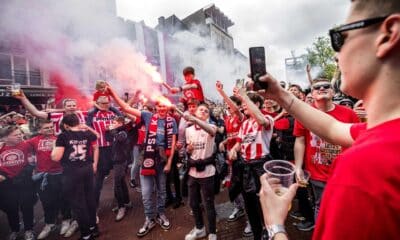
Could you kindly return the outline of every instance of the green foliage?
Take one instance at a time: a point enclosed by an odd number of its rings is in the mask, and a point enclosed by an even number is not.
[[[333,77],[335,71],[336,65],[335,67],[334,57],[335,53],[330,44],[330,39],[327,37],[318,37],[314,43],[313,43],[311,48],[306,48],[307,54],[307,59],[311,67],[318,67],[322,69],[322,70],[318,77],[324,77],[330,79]]]

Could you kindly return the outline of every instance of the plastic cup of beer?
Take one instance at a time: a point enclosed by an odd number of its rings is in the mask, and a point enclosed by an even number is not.
[[[17,96],[21,95],[21,87],[20,83],[15,83],[11,85],[11,92],[12,96]]]
[[[303,170],[301,174],[299,179],[297,179],[297,181],[299,185],[299,187],[307,187],[307,186],[309,182],[310,176],[310,172],[306,170]]]
[[[272,161],[267,161],[264,165],[264,169],[266,172],[268,176],[268,178],[274,178],[279,180],[279,183],[273,185],[272,187],[274,191],[277,195],[283,195],[293,183],[294,182],[295,170],[295,165],[288,161],[284,160],[270,160]]]

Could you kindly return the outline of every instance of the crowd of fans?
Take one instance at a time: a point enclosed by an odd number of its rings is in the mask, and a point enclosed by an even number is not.
[[[232,94],[226,93],[222,82],[216,81],[215,90],[220,94],[223,104],[215,104],[205,98],[200,81],[196,79],[194,68],[188,67],[183,70],[185,82],[181,87],[167,87],[172,94],[182,93],[182,102],[174,105],[162,96],[152,104],[135,95],[130,99],[122,99],[109,83],[97,81],[93,109],[81,111],[75,99],[64,99],[62,109],[46,108],[40,111],[21,91],[13,96],[22,103],[15,111],[6,111],[0,118],[0,209],[6,213],[11,231],[10,240],[16,239],[20,230],[20,211],[23,219],[25,239],[35,239],[33,208],[39,198],[43,208],[45,225],[36,239],[45,239],[61,219],[60,235],[70,237],[79,229],[82,240],[93,239],[101,235],[97,213],[104,180],[108,175],[113,176],[114,186],[116,221],[121,221],[132,206],[128,185],[141,192],[145,219],[135,235],[144,237],[157,225],[168,231],[175,223],[165,212],[166,207],[180,208],[187,196],[194,222],[194,228],[185,235],[185,240],[205,238],[212,240],[217,239],[215,199],[221,187],[226,187],[234,208],[227,221],[234,221],[246,215],[248,221],[242,235],[262,239],[287,239],[284,222],[294,196],[298,199],[298,207],[290,209],[290,215],[300,221],[295,224],[299,231],[311,231],[316,224],[314,239],[394,239],[398,234],[398,179],[392,173],[398,169],[398,91],[397,66],[399,53],[400,8],[397,2],[388,0],[382,6],[370,1],[353,1],[349,22],[360,20],[358,24],[350,24],[331,30],[332,46],[338,53],[338,63],[343,73],[342,90],[365,101],[356,102],[335,92],[334,83],[327,79],[318,77],[313,79],[307,66],[310,89],[306,90],[297,85],[283,86],[268,73],[257,80],[268,83],[268,88],[253,92],[251,81],[244,85],[236,85]],[[282,195],[275,194],[273,189],[279,182],[265,174],[264,163],[274,159],[280,159],[294,163],[295,179],[300,182],[309,174],[310,180],[300,185],[295,183]],[[375,53],[361,55],[369,69],[356,64],[348,67],[350,56],[360,57],[344,50],[351,47],[364,49],[362,44],[344,46],[344,31],[348,34],[367,28],[380,33],[379,37],[369,33],[368,37],[373,38]],[[369,74],[350,75],[360,68]],[[368,41],[347,36],[349,41]],[[393,97],[383,101],[382,95]],[[380,28],[368,28],[379,23]],[[207,228],[203,216],[204,212],[207,219]],[[367,117],[363,104],[369,110]]]

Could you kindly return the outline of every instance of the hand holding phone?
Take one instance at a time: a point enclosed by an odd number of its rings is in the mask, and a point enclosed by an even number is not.
[[[259,79],[262,76],[266,74],[265,50],[264,47],[253,47],[249,48],[250,67],[251,73],[251,77],[254,82],[254,90],[266,89],[268,87],[267,83],[260,82]]]

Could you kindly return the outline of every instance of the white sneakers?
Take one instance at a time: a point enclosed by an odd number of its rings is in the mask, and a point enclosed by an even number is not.
[[[126,208],[124,207],[120,207],[122,208],[119,208],[116,216],[115,221],[117,221],[117,222],[122,220],[124,217],[126,213]]]
[[[25,231],[24,236],[24,240],[35,240],[35,238],[34,234],[32,230],[27,230],[29,231]]]
[[[185,240],[193,240],[205,237],[206,236],[206,232],[205,227],[201,228],[202,229],[198,229],[195,227],[185,236]]]
[[[209,234],[208,236],[208,240],[217,240],[217,235],[215,234]]]
[[[254,235],[253,234],[250,223],[248,222],[250,221],[246,221],[246,226],[243,232],[243,236],[245,237],[249,237]]]
[[[51,231],[55,229],[55,224],[45,224],[45,225],[40,233],[37,238],[38,239],[44,239],[48,237]]]
[[[236,221],[237,220],[241,217],[245,215],[245,211],[242,209],[240,209],[235,207],[233,211],[230,216],[229,216],[227,221],[230,222]]]
[[[65,220],[63,220],[61,224],[60,236],[61,235],[65,235],[65,234],[69,228],[70,226],[71,220],[69,219]]]
[[[64,237],[68,238],[69,237],[70,237],[77,231],[79,227],[77,222],[75,219],[70,225],[68,229],[64,235]]]

